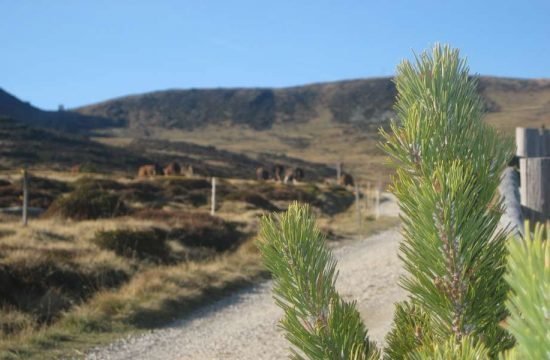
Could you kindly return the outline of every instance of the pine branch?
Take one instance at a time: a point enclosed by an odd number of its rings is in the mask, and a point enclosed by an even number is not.
[[[509,330],[517,340],[517,344],[512,353],[508,354],[506,359],[550,359],[550,223],[545,226],[538,224],[532,237],[528,227],[530,223],[526,222],[524,239],[512,239],[509,243],[509,256],[506,279],[510,285],[511,293],[506,305],[510,311],[510,316],[507,321]]]
[[[465,337],[458,339],[452,337],[442,343],[436,342],[421,348],[407,356],[407,360],[486,360],[490,359],[489,353],[482,343],[476,342],[471,338]]]
[[[392,122],[392,134],[382,133],[386,141],[383,147],[398,168],[391,189],[399,200],[404,222],[403,233],[404,239],[400,247],[400,255],[409,274],[402,279],[402,286],[409,292],[412,303],[428,314],[435,341],[440,343],[452,336],[458,343],[464,338],[482,341],[492,355],[511,344],[510,338],[497,324],[505,315],[504,301],[507,289],[504,279],[506,253],[505,242],[507,234],[496,230],[503,207],[497,197],[500,175],[512,153],[511,140],[500,138],[495,131],[482,122],[482,103],[477,91],[476,81],[470,77],[465,61],[460,59],[458,51],[436,45],[431,54],[425,53],[417,57],[414,64],[405,61],[399,66],[396,81],[398,92],[396,108],[399,122]]]
[[[374,344],[368,340],[367,332],[354,303],[346,303],[336,291],[335,284],[337,276],[336,261],[326,245],[323,237],[315,225],[315,220],[309,207],[293,203],[285,214],[262,218],[261,241],[259,246],[265,263],[274,276],[274,297],[277,304],[284,310],[285,314],[280,326],[286,331],[286,337],[296,348],[291,350],[294,358],[299,359],[306,357],[310,359],[379,359],[379,353]]]

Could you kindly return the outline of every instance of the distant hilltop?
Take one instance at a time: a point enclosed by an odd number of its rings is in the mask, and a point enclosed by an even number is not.
[[[119,98],[75,109],[81,114],[123,121],[129,127],[160,127],[185,129],[190,130],[213,124],[224,123],[239,125],[246,125],[257,130],[269,129],[276,123],[302,123],[316,117],[323,111],[329,111],[332,121],[343,124],[351,124],[361,128],[377,127],[382,123],[386,123],[393,114],[392,109],[396,94],[396,89],[391,77],[321,83],[287,88],[253,88],[166,90]],[[540,80],[530,80],[488,77],[479,77],[479,90],[485,102],[487,112],[494,113],[512,111],[520,118],[524,117],[528,121],[535,121],[550,112],[550,79]]]
[[[391,77],[331,82],[284,88],[249,88],[166,90],[118,98],[66,111],[43,111],[19,100],[0,88],[0,113],[28,124],[65,130],[88,130],[107,127],[124,127],[145,129],[149,127],[162,128],[173,128],[190,130],[221,123],[247,126],[256,130],[267,130],[277,123],[303,123],[317,117],[320,113],[329,112],[331,121],[342,124],[349,124],[365,130],[386,123],[393,114],[392,109],[397,91]],[[550,113],[550,79],[532,80],[486,77],[479,77],[479,90],[484,99],[487,111],[494,114],[513,112],[518,125],[536,125],[541,122],[550,122],[546,114]]]

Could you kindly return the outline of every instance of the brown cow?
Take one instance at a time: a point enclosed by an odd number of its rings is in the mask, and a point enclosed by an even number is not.
[[[269,171],[267,170],[263,167],[258,167],[256,170],[256,177],[258,181],[267,180],[269,179]]]
[[[180,174],[185,176],[188,177],[192,177],[194,174],[194,170],[192,165],[183,165],[180,170]]]
[[[343,171],[339,179],[338,180],[338,184],[342,186],[354,186],[354,181],[353,177],[349,174]]]
[[[303,169],[299,167],[297,167],[294,169],[294,173],[296,181],[302,181],[304,178],[305,174]]]
[[[284,174],[285,170],[284,166],[279,164],[275,164],[273,167],[273,177],[275,181],[281,182],[284,178]]]
[[[304,170],[298,167],[296,168],[287,168],[285,172],[284,181],[285,185],[286,184],[290,181],[291,181],[295,183],[302,180],[304,176]]]
[[[73,166],[70,168],[70,173],[74,175],[77,174],[81,172],[81,166],[82,165],[78,164]]]
[[[163,170],[161,166],[157,164],[147,164],[149,165],[144,165],[139,168],[138,172],[138,176],[141,177],[145,177],[161,175],[163,174]]]
[[[165,167],[164,166],[163,172],[165,176],[170,176],[177,175],[181,173],[181,168],[178,162],[173,161],[175,162],[172,162]]]

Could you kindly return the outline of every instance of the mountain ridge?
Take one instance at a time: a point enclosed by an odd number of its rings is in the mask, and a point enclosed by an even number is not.
[[[96,116],[89,116],[68,110],[51,111],[43,110],[33,106],[28,102],[23,101],[0,87],[0,115],[17,120],[28,125],[54,129],[69,132],[84,132],[98,128],[116,127],[124,125],[122,123]]]
[[[120,97],[77,108],[73,110],[84,115],[104,117],[124,122],[130,128],[156,127],[177,128],[189,130],[200,128],[206,125],[227,122],[239,125],[248,125],[256,130],[268,130],[277,122],[300,122],[307,121],[318,115],[319,108],[327,108],[331,113],[334,121],[340,123],[350,123],[362,128],[368,128],[386,122],[392,115],[396,91],[392,76],[363,79],[351,79],[334,82],[323,82],[290,87],[272,88],[267,87],[247,88],[168,89]],[[495,92],[522,93],[550,91],[550,79],[536,79],[496,78],[479,76],[478,81],[479,92],[484,99],[488,113],[501,111],[502,106],[501,101],[493,96]]]

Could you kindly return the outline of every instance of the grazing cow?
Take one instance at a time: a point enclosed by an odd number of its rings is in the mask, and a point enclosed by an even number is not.
[[[180,170],[180,174],[185,176],[188,177],[192,177],[194,174],[194,170],[192,165],[183,165]]]
[[[338,184],[342,186],[354,186],[354,181],[353,177],[349,174],[343,171],[339,179],[338,180]]]
[[[141,177],[147,177],[161,175],[163,174],[163,170],[161,166],[157,164],[147,164],[149,165],[144,165],[139,168],[138,172],[138,176]]]
[[[256,177],[258,181],[267,180],[269,179],[269,171],[267,170],[263,167],[258,167],[256,171]]]
[[[172,162],[163,169],[163,172],[165,176],[170,176],[177,175],[181,173],[181,168],[180,166],[176,161]]]
[[[81,172],[81,166],[82,165],[78,164],[73,166],[70,168],[70,173],[74,175],[77,174]]]
[[[284,174],[285,170],[284,166],[279,164],[275,164],[273,167],[273,177],[275,181],[281,182],[284,178]]]
[[[299,168],[287,168],[285,172],[284,181],[285,185],[286,184],[290,181],[294,182],[295,183],[302,180],[304,176],[304,172],[303,169]]]
[[[305,174],[303,169],[299,167],[296,167],[294,170],[294,174],[296,181],[302,181],[304,178]]]

